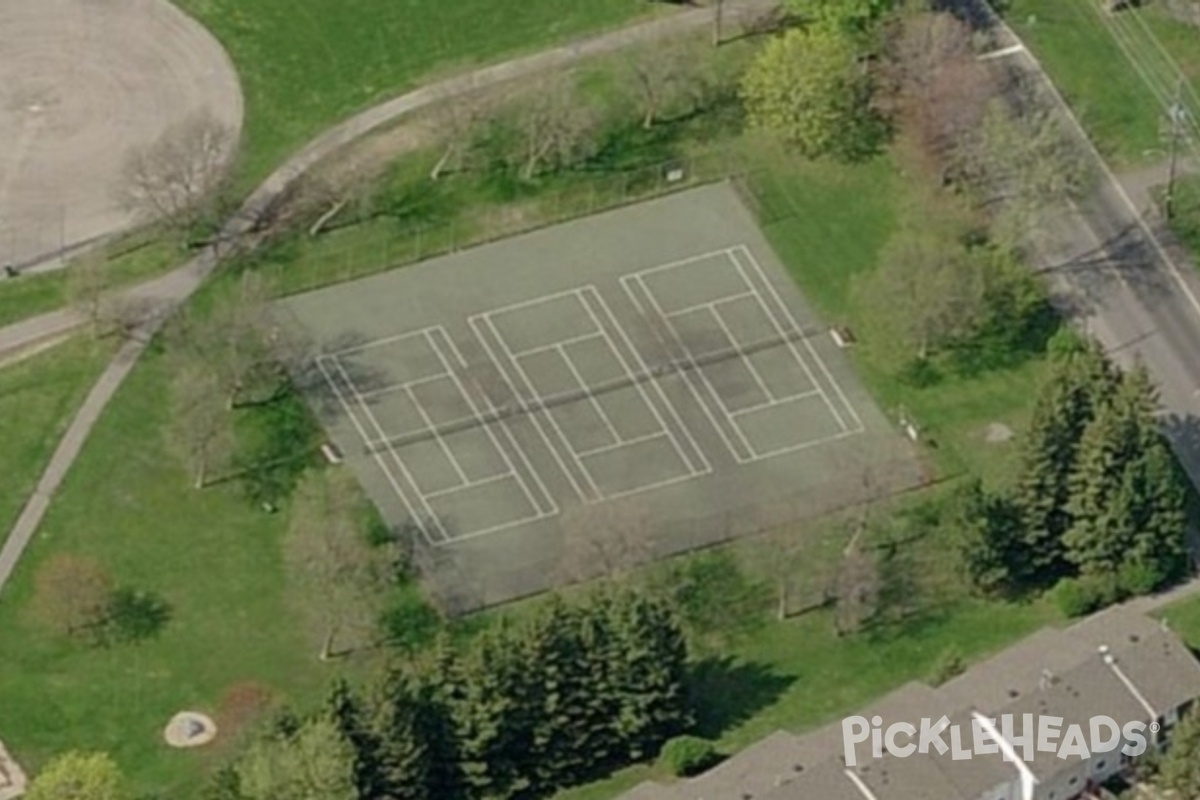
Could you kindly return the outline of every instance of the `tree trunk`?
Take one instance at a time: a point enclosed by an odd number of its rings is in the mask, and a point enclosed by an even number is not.
[[[343,198],[334,204],[314,222],[308,231],[309,236],[316,236],[321,233],[327,223],[334,218],[345,208],[348,203],[348,199]]]
[[[198,459],[195,472],[194,488],[199,491],[205,487],[207,480],[207,459],[206,455],[201,455]]]
[[[715,0],[712,37],[712,43],[715,48],[722,43],[722,21],[724,0]]]
[[[432,169],[429,176],[432,181],[437,181],[449,163],[456,148],[454,144],[449,144],[445,149],[442,155]]]
[[[331,626],[327,629],[319,656],[319,661],[326,662],[332,659],[333,655],[333,647],[336,634],[336,626]]]
[[[777,612],[777,618],[780,622],[786,620],[788,615],[788,581],[786,576],[780,576],[778,583]]]

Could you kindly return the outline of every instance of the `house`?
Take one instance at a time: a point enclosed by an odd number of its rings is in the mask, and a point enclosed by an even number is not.
[[[884,733],[894,722],[919,726],[922,720],[949,722],[943,739],[958,738],[942,753],[935,745],[904,755],[873,756],[868,742],[859,743],[848,760],[841,720],[802,735],[778,731],[702,775],[672,784],[642,783],[619,800],[1071,800],[1088,797],[1101,782],[1128,769],[1135,759],[1121,749],[1135,750],[1141,735],[1147,749],[1163,746],[1180,717],[1200,695],[1200,662],[1164,624],[1127,607],[1114,607],[1068,627],[1049,626],[936,688],[915,681],[904,685],[862,711],[860,716]],[[1039,725],[1056,722],[1058,735],[1049,739],[1050,750],[1038,748]],[[1099,717],[1111,719],[1116,726],[1092,729]],[[1083,734],[1083,748],[1073,737],[1072,731]],[[1110,747],[1092,747],[1098,737]],[[975,729],[990,732],[980,740]],[[993,747],[972,748],[981,741]],[[916,744],[919,735],[904,740]]]

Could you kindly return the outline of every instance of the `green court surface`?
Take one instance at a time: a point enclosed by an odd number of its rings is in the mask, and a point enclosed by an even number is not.
[[[461,252],[390,273],[285,299],[279,303],[279,317],[310,340],[318,353],[305,390],[332,437],[390,524],[409,533],[431,590],[450,613],[468,611],[667,555],[823,513],[922,481],[915,453],[866,394],[825,327],[816,320],[731,185],[720,183]]]

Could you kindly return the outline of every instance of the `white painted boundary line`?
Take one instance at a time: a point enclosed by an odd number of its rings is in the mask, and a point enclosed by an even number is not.
[[[841,402],[852,418],[856,427],[847,432],[860,433],[865,430],[865,426],[853,405],[846,396],[844,391],[840,385],[834,378],[823,360],[816,351],[808,337],[801,336],[804,345],[822,373],[827,379]],[[784,302],[768,279],[761,265],[746,245],[741,245],[734,249],[741,253],[748,261],[757,273],[762,281],[767,287],[769,292],[788,320],[793,329],[798,332],[802,330],[790,309]]]
[[[541,477],[533,467],[523,449],[502,422],[495,423],[504,433],[507,440],[537,485],[548,509],[544,510],[497,437],[491,423],[486,422],[477,406],[431,332],[436,330],[445,341],[455,361],[465,370],[466,362],[442,325],[427,329],[427,342],[437,356],[458,390],[470,408],[475,419],[484,432],[493,448],[501,457],[508,471],[476,481],[466,486],[446,492],[461,491],[509,478],[514,480],[523,493],[534,514],[484,528],[458,533],[448,539],[455,542],[477,537],[558,514],[560,509],[542,482]],[[490,401],[484,393],[485,400]]]
[[[425,527],[424,522],[415,511],[406,494],[396,481],[395,477],[387,466],[381,452],[372,452],[372,457],[404,506],[410,518],[431,546],[437,546],[438,542],[434,541]],[[370,438],[360,423],[336,382],[325,366],[326,358],[332,361],[344,375],[335,359],[327,356],[319,356],[316,360],[317,367],[329,385],[342,408],[365,445],[369,446]]]
[[[706,414],[738,463],[746,463],[753,460],[754,450],[739,427],[734,423],[724,402],[700,367],[690,348],[684,343],[675,326],[663,310],[654,294],[644,280],[642,272],[622,276],[621,281],[634,304],[645,317],[650,318],[643,305],[628,286],[635,281],[648,302],[653,306],[654,314],[661,319],[676,347],[683,352],[684,356],[690,367],[684,377],[684,382],[689,388],[698,404],[705,410]],[[712,414],[709,405],[705,403],[694,383],[693,376],[701,381],[710,397],[715,400],[722,413],[749,456],[743,455],[728,437],[724,429]],[[650,322],[651,329],[657,331],[658,327]],[[651,271],[659,271],[664,268],[660,267]]]
[[[539,412],[545,413],[545,409],[530,404],[519,390],[504,367],[484,332],[485,328],[497,342],[503,344],[499,331],[495,327],[489,317],[490,311],[468,317],[468,324],[490,360],[515,399],[519,410],[528,416],[546,448],[581,501],[588,502],[585,493],[553,444],[543,425]]]
[[[704,469],[697,470],[650,398],[638,376],[624,357],[586,297],[590,297],[612,326],[621,333],[622,337],[627,339],[617,320],[613,317],[602,296],[594,286],[589,285],[578,290],[580,299],[592,320],[602,335],[613,356],[621,365],[643,403],[653,416],[660,428],[659,437],[665,436],[672,446],[678,459],[686,471],[678,476],[640,485],[634,488],[604,495],[604,499],[614,499],[689,480],[711,473],[711,467],[704,461]],[[634,445],[650,437],[636,437],[635,439],[618,441],[617,446]],[[664,398],[667,406],[682,429],[686,431],[672,404]],[[571,358],[565,352],[563,357]]]
[[[388,467],[382,451],[373,453],[377,463],[383,470],[390,483],[410,512],[410,517],[431,545],[435,546],[450,540],[440,521],[425,502],[416,483],[402,461],[398,459],[393,449],[387,451],[391,461],[399,468],[404,479],[411,484],[426,516],[414,514],[407,495],[396,481],[394,475]],[[337,369],[377,434],[383,438],[383,432],[370,409],[357,395],[357,391],[351,379],[338,359],[335,357],[330,359]],[[441,541],[436,541],[430,534],[426,525],[435,525],[441,536]],[[362,435],[363,432],[351,410],[347,407],[347,411]],[[364,440],[369,443],[370,438]]]
[[[686,425],[674,404],[666,395],[656,380],[649,380],[657,395],[680,431],[687,437],[693,451],[699,460],[699,464],[694,464],[690,458],[685,458],[684,462],[692,474],[709,474],[713,470],[700,445]],[[591,286],[596,304],[621,338],[629,352],[633,354],[642,370],[642,374],[649,376],[650,371],[625,329],[619,323],[602,295]],[[670,436],[670,429],[645,391],[640,381],[635,383],[644,400],[660,425]],[[628,375],[633,376],[635,372],[620,354],[614,343],[610,342],[610,346],[617,354]],[[677,450],[683,450],[676,441]]]
[[[750,286],[755,286],[737,256],[739,251],[750,261],[760,280],[772,294],[775,301],[787,314],[787,325],[781,324],[774,311],[769,308],[760,293],[757,298],[759,307],[771,322],[777,333],[786,341],[786,345],[796,362],[800,365],[809,381],[820,394],[827,408],[843,431],[849,430],[841,415],[834,406],[793,341],[792,334],[797,335],[804,340],[812,357],[819,362],[819,357],[803,335],[802,330],[768,280],[760,265],[755,261],[747,248],[743,245],[730,250],[730,258],[742,279]],[[826,377],[836,386],[830,374],[826,371]]]

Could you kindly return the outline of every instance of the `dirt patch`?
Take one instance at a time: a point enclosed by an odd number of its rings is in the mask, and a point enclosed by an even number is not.
[[[278,697],[275,691],[269,686],[254,682],[245,682],[232,685],[223,692],[218,702],[214,720],[224,739],[234,739],[260,719],[276,705]]]

